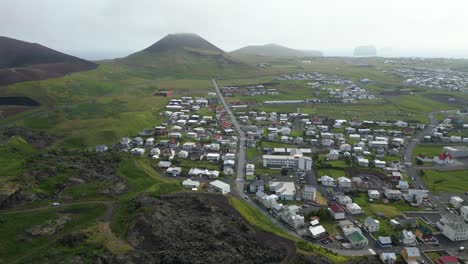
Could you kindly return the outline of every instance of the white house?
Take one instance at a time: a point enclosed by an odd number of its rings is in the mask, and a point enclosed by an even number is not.
[[[397,186],[400,190],[407,190],[409,189],[409,185],[407,181],[401,180],[400,180]]]
[[[344,195],[339,195],[341,196],[337,196],[337,199],[340,204],[344,204],[343,205],[352,203],[352,199],[348,196]]]
[[[440,220],[436,225],[441,229],[443,234],[452,241],[464,241],[468,239],[468,224],[464,222],[464,219],[460,216],[453,214],[447,213],[449,214],[444,214]]]
[[[277,204],[278,196],[274,194],[268,195],[267,195],[262,191],[258,191],[256,194],[257,198],[258,196],[259,201],[265,208],[270,209],[275,205]]]
[[[246,166],[246,175],[247,177],[251,176],[254,176],[255,170],[255,164],[253,164],[247,163]]]
[[[380,198],[380,194],[379,191],[375,190],[368,190],[368,195],[370,200],[371,199],[375,200]]]
[[[312,186],[308,185],[305,185],[304,190],[302,192],[302,199],[306,201],[315,201],[316,199],[316,188]]]
[[[219,180],[214,180],[216,181],[210,182],[210,186],[215,190],[222,193],[222,194],[226,194],[230,192],[230,185]]]
[[[378,168],[384,169],[386,166],[386,162],[384,161],[375,159],[374,162],[375,167]]]
[[[220,157],[220,154],[218,153],[209,153],[206,155],[206,159],[211,162],[215,162],[219,161]]]
[[[462,206],[460,209],[460,215],[467,223],[468,221],[468,206]]]
[[[396,254],[392,252],[388,253],[383,252],[383,253],[380,254],[380,260],[385,264],[395,264],[397,259],[397,258]]]
[[[322,225],[318,225],[314,226],[310,226],[307,231],[307,234],[313,238],[316,239],[318,238],[326,235],[326,231]]]
[[[364,158],[358,158],[358,165],[362,167],[368,167],[369,165],[369,160]]]
[[[190,189],[192,190],[196,188],[197,189],[199,188],[200,184],[200,182],[199,181],[195,181],[190,179],[187,179],[182,182],[183,187],[187,188],[185,189]]]
[[[178,155],[179,158],[183,159],[187,159],[189,155],[188,151],[182,150],[181,150]]]
[[[454,208],[460,208],[462,204],[464,201],[463,199],[457,196],[454,196],[450,198],[450,202]]]
[[[400,234],[400,242],[402,243],[406,246],[413,246],[417,245],[417,242],[415,234],[411,231],[404,229],[406,230],[402,230]]]
[[[335,181],[332,177],[325,175],[320,178],[320,180],[322,184],[322,185],[327,186],[334,186],[336,185]]]
[[[327,160],[338,160],[339,158],[339,151],[335,149],[330,149],[328,154],[327,156]]]
[[[391,200],[400,200],[402,196],[402,195],[401,191],[397,190],[385,189],[384,193],[386,198],[387,198]]]
[[[348,178],[342,176],[338,178],[338,183],[339,187],[346,188],[350,188],[352,184],[352,181]]]
[[[367,217],[364,221],[364,226],[367,231],[371,233],[374,232],[378,232],[379,230],[380,222],[378,220],[374,219],[371,217]]]
[[[360,206],[355,203],[349,203],[351,204],[346,204],[346,210],[351,214],[361,214],[362,212],[362,210]]]

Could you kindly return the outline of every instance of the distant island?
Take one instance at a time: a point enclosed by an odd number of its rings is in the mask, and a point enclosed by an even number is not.
[[[354,51],[353,56],[360,57],[368,57],[377,56],[377,50],[375,46],[371,45],[362,45],[364,46],[359,46],[354,49]]]

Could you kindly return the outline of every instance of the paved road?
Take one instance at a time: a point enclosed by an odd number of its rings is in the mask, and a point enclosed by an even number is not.
[[[405,162],[413,163],[414,161],[413,153],[415,147],[425,136],[430,135],[430,132],[437,126],[438,122],[434,117],[433,113],[429,113],[429,119],[430,121],[426,128],[421,131],[412,137],[405,150],[404,158]],[[414,181],[415,187],[421,187],[428,190],[428,187],[420,177],[417,171],[417,168],[413,166],[410,166],[406,168],[407,175]],[[438,197],[432,193],[429,193],[429,197],[433,203],[437,206],[438,209],[443,210],[445,207]]]
[[[218,86],[216,80],[212,79],[213,85],[225,110],[230,117],[232,123],[240,138],[239,140],[237,156],[237,171],[236,175],[234,192],[233,194],[239,197],[243,196],[245,185],[245,172],[246,158],[246,154],[245,147],[246,149],[245,141],[246,139],[245,134],[224,98],[220,91]]]

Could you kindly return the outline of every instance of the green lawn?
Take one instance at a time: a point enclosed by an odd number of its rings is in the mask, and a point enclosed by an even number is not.
[[[437,156],[442,152],[443,146],[439,145],[425,144],[417,144],[414,149],[413,154],[413,155],[415,158],[419,155],[421,154],[431,158],[435,156]]]
[[[468,170],[452,171],[445,171],[445,172],[433,170],[424,170],[424,175],[422,178],[431,191],[435,192],[439,192],[462,193],[468,191]]]
[[[336,179],[342,176],[346,176],[345,175],[344,169],[317,169],[318,178],[319,177],[327,175],[335,179]]]

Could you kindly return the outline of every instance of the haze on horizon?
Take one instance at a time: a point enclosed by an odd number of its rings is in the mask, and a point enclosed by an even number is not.
[[[230,51],[249,45],[257,45],[274,43],[297,49],[311,49],[323,51],[326,56],[351,56],[355,46],[373,44],[379,49],[391,48],[392,52],[377,55],[468,58],[468,41],[466,13],[468,2],[463,0],[454,0],[447,2],[432,0],[392,1],[356,0],[351,1],[337,0],[297,0],[288,2],[277,0],[240,0],[235,2],[226,0],[185,0],[175,1],[163,0],[159,1],[145,0],[136,1],[120,0],[87,0],[73,1],[51,0],[0,1],[0,35],[38,43],[63,52],[89,59],[97,59],[121,57],[149,46],[167,34],[179,32],[191,32],[199,35],[226,51]]]

